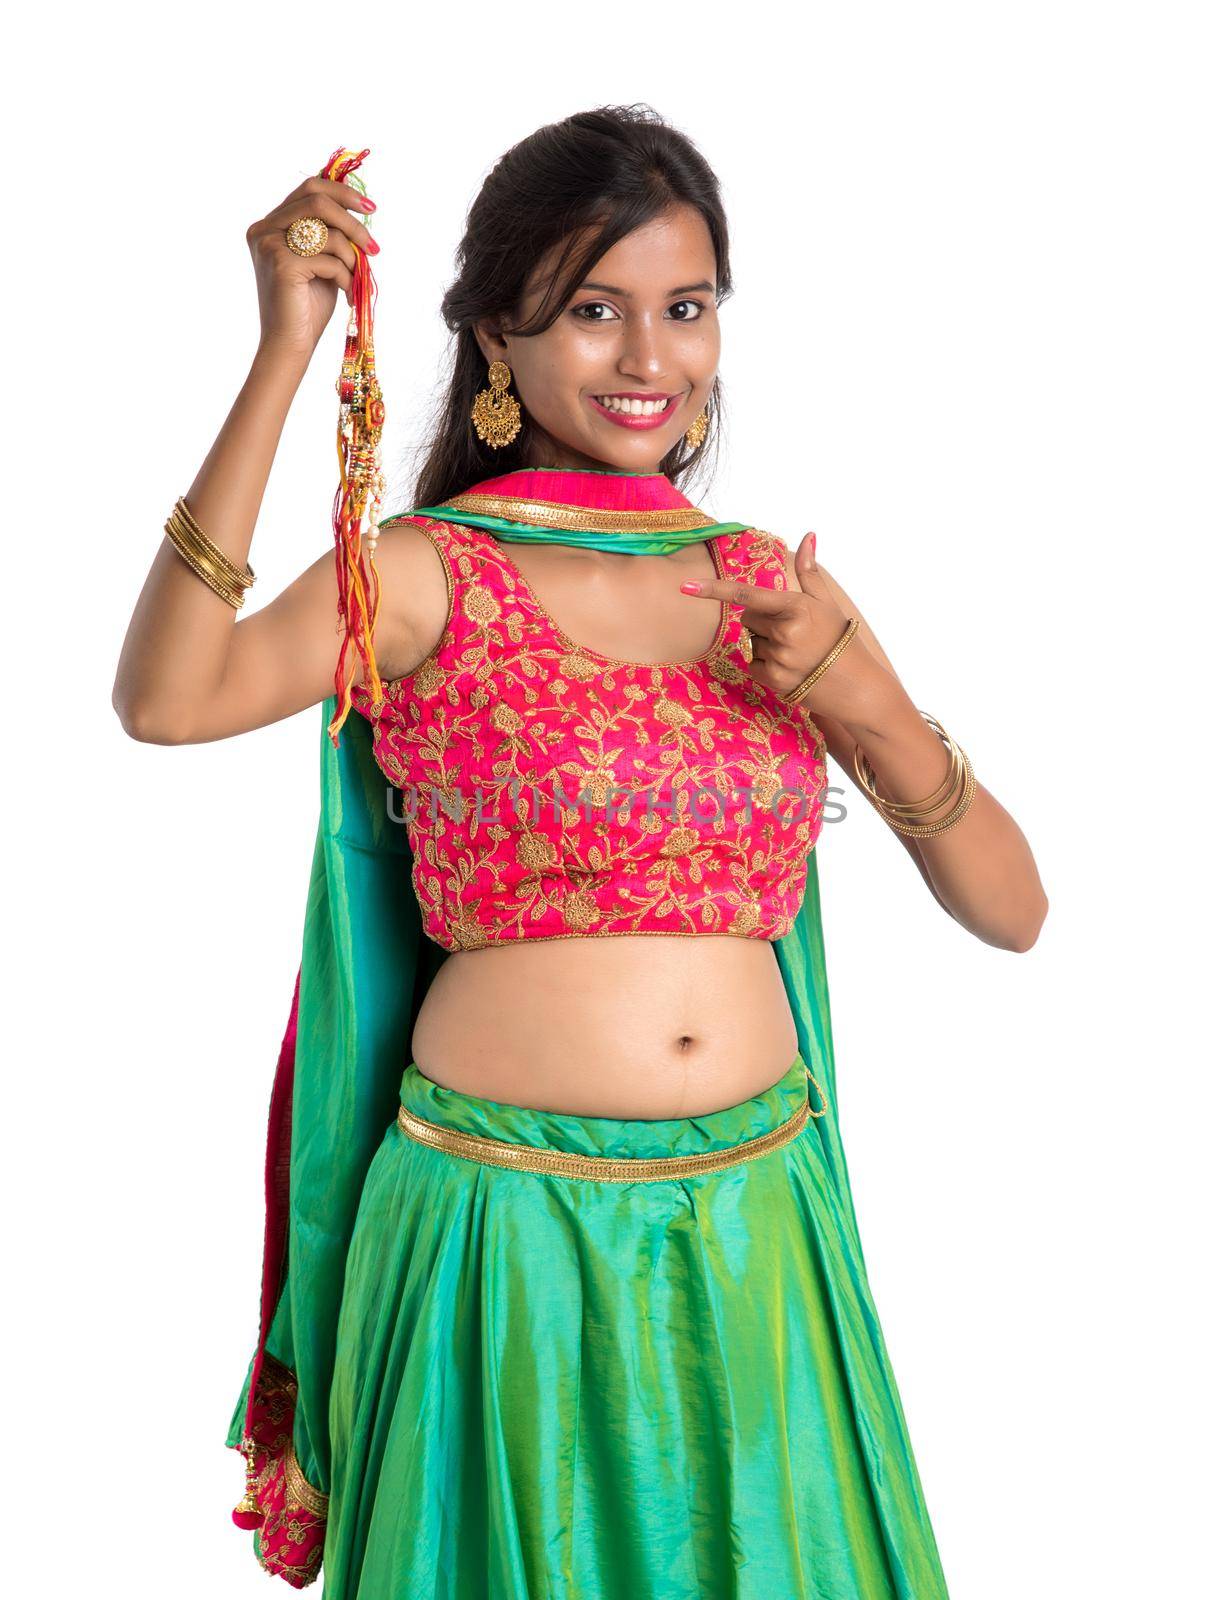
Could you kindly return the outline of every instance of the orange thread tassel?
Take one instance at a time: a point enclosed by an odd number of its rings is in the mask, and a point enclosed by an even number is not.
[[[378,710],[384,699],[373,646],[382,590],[372,548],[362,551],[363,522],[369,512],[369,528],[377,534],[377,519],[385,486],[381,470],[381,435],[386,412],[375,368],[373,317],[377,288],[366,253],[354,244],[352,307],[349,318],[342,368],[336,386],[340,401],[337,444],[340,479],[333,506],[339,621],[343,636],[334,678],[337,708],[327,730],[335,748],[351,706],[350,687],[357,662],[349,660],[351,644],[364,664],[373,710]],[[370,152],[336,149],[319,175],[346,183],[365,193],[364,183],[350,176]]]

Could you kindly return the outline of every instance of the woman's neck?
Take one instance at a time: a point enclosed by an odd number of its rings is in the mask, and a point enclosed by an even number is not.
[[[658,462],[640,469],[626,469],[612,463],[560,445],[550,440],[537,440],[530,452],[530,459],[524,461],[523,466],[525,470],[542,469],[560,471],[598,471],[607,473],[630,472],[636,475],[657,473],[661,470]]]

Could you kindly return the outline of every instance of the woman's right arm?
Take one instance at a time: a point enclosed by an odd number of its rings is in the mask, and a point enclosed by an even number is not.
[[[202,580],[164,535],[131,617],[118,665],[111,701],[128,735],[146,742],[173,744],[219,739],[266,725],[318,703],[332,693],[341,640],[333,549],[325,551],[273,600],[245,619]],[[373,242],[365,227],[346,208],[365,209],[352,186],[312,177],[247,231],[259,292],[261,335],[255,358],[227,419],[184,499],[205,534],[241,569],[246,564],[263,495],[288,411],[341,289],[351,298],[353,242],[368,250]],[[402,677],[429,651],[445,620],[446,578],[421,530],[409,525],[388,529],[380,542],[378,561],[383,593],[375,644],[381,676]],[[298,257],[285,244],[285,230],[295,217],[320,216],[329,228],[328,244],[318,256]]]

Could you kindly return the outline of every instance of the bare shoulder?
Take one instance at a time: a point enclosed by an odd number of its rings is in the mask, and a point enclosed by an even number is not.
[[[404,521],[387,524],[380,534],[376,559],[381,588],[380,610],[376,646],[380,674],[386,682],[410,675],[443,639],[450,613],[450,577],[443,556],[422,524]]]

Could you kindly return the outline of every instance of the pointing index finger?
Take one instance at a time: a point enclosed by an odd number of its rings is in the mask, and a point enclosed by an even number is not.
[[[738,605],[746,606],[751,605],[764,612],[776,613],[788,609],[793,602],[793,596],[790,591],[773,589],[732,579],[688,580],[679,586],[684,594],[717,598]]]

